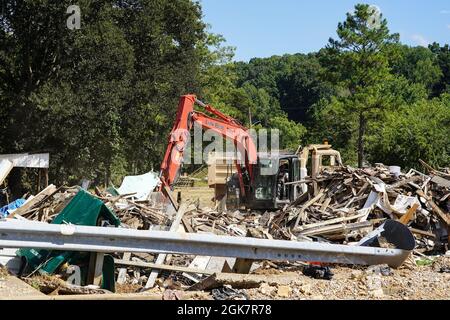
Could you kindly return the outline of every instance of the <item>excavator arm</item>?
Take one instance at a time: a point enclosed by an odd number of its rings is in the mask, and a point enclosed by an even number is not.
[[[245,169],[248,173],[251,182],[253,179],[253,166],[257,161],[257,153],[255,144],[247,129],[241,125],[238,121],[205,104],[197,99],[195,95],[185,95],[180,98],[176,119],[169,137],[168,145],[165,154],[161,167],[160,177],[161,181],[161,191],[166,191],[172,188],[178,177],[183,160],[185,150],[189,141],[190,135],[190,131],[195,123],[199,124],[205,130],[213,130],[218,133],[223,137],[232,140],[245,163]],[[239,177],[241,193],[245,196],[245,191],[243,175],[243,169],[240,162],[236,162]],[[194,110],[195,103],[205,108],[205,110],[215,116],[215,118]]]

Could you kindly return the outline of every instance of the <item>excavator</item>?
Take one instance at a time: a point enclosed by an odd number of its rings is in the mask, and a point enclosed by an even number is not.
[[[227,205],[233,203],[233,207],[240,208],[244,207],[253,210],[276,210],[292,202],[305,192],[304,185],[296,182],[305,177],[304,170],[301,170],[300,159],[305,167],[305,162],[298,153],[257,153],[257,149],[248,129],[233,118],[224,114],[210,105],[204,103],[192,94],[180,97],[176,119],[168,140],[168,145],[161,165],[159,190],[176,206],[176,202],[171,195],[171,191],[179,176],[186,148],[189,142],[191,129],[195,123],[201,126],[203,130],[213,130],[223,137],[233,142],[243,161],[236,161],[235,166],[237,170],[227,181]],[[195,104],[201,107],[211,115],[194,110]]]

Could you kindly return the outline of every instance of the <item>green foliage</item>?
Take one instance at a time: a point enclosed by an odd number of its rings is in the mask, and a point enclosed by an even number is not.
[[[3,128],[0,140],[5,152],[49,151],[51,155],[51,179],[57,183],[73,183],[84,177],[94,179],[98,182],[117,178],[125,173],[141,173],[157,166],[161,160],[167,135],[174,117],[179,95],[197,91],[200,86],[199,75],[203,57],[201,47],[196,45],[205,41],[206,35],[200,5],[189,0],[172,1],[158,0],[115,1],[111,0],[78,1],[81,11],[81,30],[69,30],[66,26],[66,10],[72,1],[29,0],[21,1],[7,0],[5,13],[0,18],[0,87],[2,107],[1,117]]]
[[[307,130],[302,139],[304,143],[319,143],[326,137],[334,147],[339,149],[345,162],[352,165],[358,165],[359,150],[370,162],[381,162],[387,159],[375,142],[382,127],[383,133],[393,122],[389,119],[409,106],[415,106],[427,102],[429,96],[439,96],[448,89],[450,69],[450,53],[448,45],[433,44],[430,48],[408,47],[398,43],[398,35],[389,33],[386,20],[381,16],[379,28],[370,28],[371,13],[369,5],[357,5],[354,12],[348,14],[346,20],[337,27],[338,40],[330,39],[329,45],[315,54],[303,55],[302,54],[278,56],[262,59],[256,58],[247,63],[237,62],[238,86],[252,85],[251,93],[263,89],[273,101],[271,104],[275,110],[277,105],[289,115],[289,119],[303,123]],[[407,153],[403,152],[404,162],[413,167],[418,165],[418,154],[413,152]],[[398,144],[398,148],[408,151],[412,144],[396,135],[391,142]],[[444,138],[447,133],[446,128],[441,125],[433,129]],[[417,108],[417,117],[426,110]],[[448,157],[443,156],[440,163],[448,162]],[[267,98],[257,104],[265,105]],[[253,93],[252,100],[258,100]],[[423,154],[426,159],[434,159]],[[275,126],[276,120],[270,123]]]
[[[80,30],[69,30],[66,26],[66,8],[74,2],[67,0],[4,0],[0,20],[0,153],[47,151],[51,153],[51,181],[58,184],[78,183],[81,178],[92,178],[97,184],[109,181],[119,184],[122,176],[158,169],[175,116],[177,101],[181,94],[196,93],[199,98],[238,120],[248,127],[280,129],[281,149],[296,149],[299,144],[320,143],[325,137],[341,152],[345,162],[362,165],[362,160],[413,167],[420,158],[434,165],[449,165],[450,49],[448,45],[433,44],[428,48],[405,46],[399,43],[398,35],[389,33],[386,20],[382,16],[379,26],[373,27],[373,13],[368,5],[360,4],[337,27],[337,39],[330,39],[329,44],[317,53],[286,55],[252,59],[247,63],[233,61],[235,48],[226,46],[224,36],[208,33],[208,26],[203,22],[200,3],[192,0],[78,0],[82,17]],[[32,172],[16,178],[29,185]]]
[[[280,133],[280,144],[281,148],[293,151],[297,150],[297,149],[302,143],[303,138],[306,133],[306,128],[300,124],[290,120],[284,116],[276,116],[271,118],[269,122],[270,128],[278,129]]]
[[[384,88],[393,78],[390,73],[387,53],[390,46],[398,41],[398,34],[391,35],[387,26],[387,20],[380,16],[379,25],[373,28],[369,21],[372,21],[374,12],[369,5],[357,4],[353,13],[347,13],[347,19],[343,23],[339,23],[337,28],[338,40],[330,39],[328,47],[323,55],[322,62],[327,67],[326,79],[343,89],[343,94],[336,98],[344,104],[340,111],[341,119],[352,124],[352,133],[357,136],[358,166],[362,167],[365,157],[365,136],[371,120],[380,116],[390,104],[386,97]],[[326,107],[325,112],[329,112]]]
[[[438,63],[438,58],[430,49],[422,47],[410,47],[403,45],[397,45],[394,50],[399,50],[401,54],[395,55],[391,55],[396,58],[391,63],[394,74],[395,73],[403,76],[411,82],[423,85],[427,90],[429,94],[432,94],[434,88],[439,82],[442,76],[442,71]]]
[[[321,80],[319,76],[323,70],[315,54],[306,55],[300,54],[293,55],[275,56],[263,59],[259,58],[252,59],[248,64],[242,62],[236,63],[239,79],[237,83],[240,86],[250,85],[263,90],[272,98],[271,104],[274,111],[280,109],[288,114],[289,118],[297,122],[306,123],[309,119],[309,112],[312,105],[322,98],[329,95],[332,90],[331,86]]]
[[[447,44],[441,47],[438,43],[434,43],[428,47],[436,56],[437,62],[442,72],[442,76],[439,82],[434,85],[433,92],[434,96],[438,96],[444,93],[450,94],[450,46]]]
[[[405,105],[396,112],[389,112],[384,120],[377,124],[377,131],[370,136],[369,141],[371,160],[375,162],[382,162],[389,165],[399,165],[407,168],[416,167],[419,158],[437,167],[442,166],[447,166],[450,162],[450,95],[444,95],[440,98],[436,98],[432,100],[422,100],[410,105]]]
[[[287,114],[281,110],[278,99],[268,93],[277,91],[272,85],[276,86],[272,81],[270,74],[262,75],[262,79],[251,79],[255,81],[244,81],[239,77],[247,70],[253,74],[253,69],[241,63],[231,63],[234,53],[234,48],[223,46],[224,38],[219,35],[209,34],[206,43],[212,50],[203,50],[206,66],[203,64],[202,81],[202,98],[219,110],[239,120],[248,127],[265,128],[275,128],[281,130],[281,135],[280,148],[297,148],[301,140],[305,133],[306,129],[301,125],[289,120]],[[265,82],[267,86],[255,86]]]

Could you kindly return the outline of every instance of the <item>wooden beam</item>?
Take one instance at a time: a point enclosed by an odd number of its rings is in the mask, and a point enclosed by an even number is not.
[[[300,219],[305,210],[309,207],[315,203],[323,196],[323,192],[320,192],[319,194],[312,199],[308,201],[305,205],[303,205],[297,217],[294,227],[294,229],[297,228],[298,225],[300,221]]]
[[[166,195],[169,199],[171,203],[177,212],[178,210],[179,212],[179,208],[178,204],[175,199],[174,199],[170,190],[166,185],[162,190]]]
[[[187,218],[188,217],[184,217],[182,218],[182,222],[184,226],[184,227],[188,233],[195,233],[194,229],[192,228],[191,224]]]
[[[90,255],[88,272],[87,277],[87,283],[93,285],[100,286],[102,281],[102,277],[103,263],[105,254],[101,253],[91,252]]]
[[[49,185],[49,169],[47,168],[44,169],[45,177],[45,187],[46,189]]]
[[[417,210],[419,206],[418,202],[417,204],[416,202],[407,212],[406,214],[402,216],[399,220],[399,222],[405,225],[407,225],[413,218],[414,214]]]
[[[432,238],[436,238],[435,234],[430,232],[428,232],[421,230],[413,228],[409,227],[411,228],[409,228],[412,233],[415,234],[426,237]]]
[[[444,212],[432,199],[432,198],[427,195],[421,190],[417,190],[417,195],[418,195],[426,200],[431,207],[433,211],[447,226],[448,227],[450,227],[450,214]]]
[[[322,227],[315,229],[311,229],[305,230],[299,233],[301,235],[306,236],[329,235],[338,234],[359,229],[367,228],[373,226],[374,222],[372,221],[363,221],[365,222],[360,222],[349,224],[344,223],[331,225]]]
[[[369,213],[365,212],[353,216],[338,218],[332,219],[325,221],[317,223],[311,224],[306,225],[295,228],[294,231],[299,232],[300,232],[311,229],[318,228],[324,226],[336,224],[347,221],[355,220],[363,217]]]
[[[177,231],[180,224],[185,213],[187,212],[188,206],[185,202],[180,207],[174,220],[170,228],[171,233],[172,232],[176,232]],[[153,287],[157,278],[159,273],[157,269],[151,272],[151,273],[145,286],[146,289],[151,288]],[[168,254],[159,254],[157,258],[155,263],[158,265],[162,265],[166,259],[167,255]]]
[[[117,259],[114,259],[115,264],[125,266],[137,267],[144,268],[148,268],[152,269],[172,271],[179,272],[202,274],[210,275],[214,274],[214,271],[192,268],[160,264],[153,263],[149,263],[134,261],[129,261]]]
[[[120,268],[118,273],[117,280],[116,282],[119,284],[124,284],[126,281],[126,275],[127,271],[126,268]],[[131,257],[131,253],[127,252],[123,254],[123,261],[129,261]]]

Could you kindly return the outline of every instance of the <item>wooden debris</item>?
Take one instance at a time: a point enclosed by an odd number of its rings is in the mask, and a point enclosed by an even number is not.
[[[405,225],[407,225],[413,218],[414,213],[416,212],[419,207],[419,203],[418,205],[417,203],[412,206],[404,216],[399,219],[399,223],[400,222]]]
[[[198,274],[203,274],[210,275],[214,273],[215,272],[207,270],[201,269],[197,269],[177,266],[160,264],[154,263],[147,263],[135,261],[130,261],[115,259],[114,261],[116,265],[137,267],[147,269],[165,270],[168,271],[182,272]]]
[[[446,225],[448,228],[450,225],[450,215],[449,213],[445,213],[439,206],[437,206],[435,202],[421,190],[418,190],[417,193],[418,195],[426,200],[431,207],[433,211]]]
[[[43,190],[38,194],[31,199],[27,201],[24,205],[13,212],[9,217],[11,218],[15,216],[16,215],[23,216],[33,208],[35,207],[42,206],[43,202],[49,197],[54,194],[57,190],[56,186],[52,185],[49,185],[48,187]]]
[[[197,291],[205,290],[209,290],[221,287],[225,285],[229,285],[235,289],[241,289],[258,288],[262,283],[266,283],[276,285],[288,285],[298,279],[298,275],[295,273],[289,273],[277,275],[266,275],[244,274],[222,273],[215,273],[201,282],[194,285],[189,288],[189,290],[199,290]]]
[[[358,169],[347,167],[322,172],[312,180],[307,179],[308,183],[314,182],[316,188],[303,194],[290,204],[274,212],[230,211],[221,212],[216,208],[201,208],[183,203],[176,214],[167,214],[162,206],[148,201],[133,201],[129,195],[112,196],[96,188],[96,196],[121,219],[122,227],[144,230],[152,229],[178,231],[193,233],[210,233],[229,236],[300,241],[321,241],[340,244],[356,243],[387,219],[397,219],[408,227],[416,237],[417,249],[425,252],[442,244],[442,237],[439,233],[439,221],[449,226],[450,191],[446,183],[445,172],[434,171],[428,176],[414,170],[400,176],[391,174],[388,167],[379,164],[373,168]],[[233,269],[226,262],[221,274],[218,269],[212,270],[193,263],[201,257],[162,254],[158,255],[131,253],[114,256],[118,271],[118,283],[129,286],[171,290],[209,290],[229,285],[235,288],[256,288],[262,283],[288,286],[297,276],[241,274],[226,274],[222,272],[250,272],[251,261],[236,259]],[[53,187],[36,195],[36,200],[21,208],[17,214],[26,219],[50,222],[78,192],[77,188]],[[58,289],[59,294],[82,293],[83,289],[64,286]],[[54,285],[47,290],[56,290]]]
[[[188,210],[188,205],[184,203],[185,204],[182,204],[178,211],[175,219],[172,224],[170,228],[170,231],[175,232],[178,228],[184,215]],[[154,270],[150,275],[146,284],[145,288],[151,288],[154,286],[156,279],[158,275],[158,271]],[[167,255],[165,254],[161,254],[157,256],[156,264],[159,265],[164,264]]]

